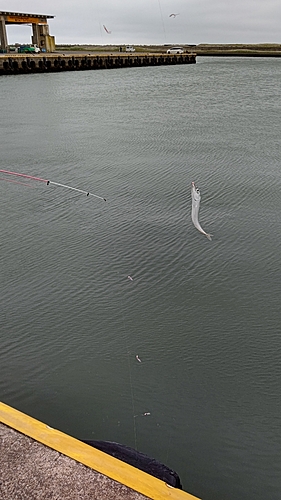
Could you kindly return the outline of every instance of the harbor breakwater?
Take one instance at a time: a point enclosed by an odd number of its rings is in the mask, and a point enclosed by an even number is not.
[[[196,63],[196,54],[192,53],[174,54],[159,53],[107,54],[67,54],[54,53],[50,54],[39,55],[23,54],[7,54],[0,56],[0,75],[48,72],[108,69],[130,67],[184,64],[192,64]]]

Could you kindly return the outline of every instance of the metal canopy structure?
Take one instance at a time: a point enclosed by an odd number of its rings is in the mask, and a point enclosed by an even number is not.
[[[4,12],[0,11],[0,46],[3,51],[7,51],[9,46],[8,45],[8,40],[6,28],[6,25],[18,25],[25,24],[32,25],[32,43],[38,45],[42,49],[47,52],[51,52],[55,49],[55,44],[54,37],[50,36],[49,33],[48,19],[53,19],[55,16],[40,14],[17,13],[13,12]]]

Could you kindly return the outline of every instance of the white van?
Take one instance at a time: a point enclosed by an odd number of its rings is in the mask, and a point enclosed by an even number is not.
[[[167,54],[183,54],[184,52],[184,51],[183,47],[172,47],[167,50]]]
[[[126,46],[126,52],[135,52],[135,48],[132,46]]]

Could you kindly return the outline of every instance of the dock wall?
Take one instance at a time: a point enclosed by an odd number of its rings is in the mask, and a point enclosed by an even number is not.
[[[77,54],[73,55],[61,54],[30,55],[25,54],[5,55],[0,56],[0,75],[36,73],[70,71],[77,71],[107,69],[149,66],[186,64],[192,64],[196,63],[196,54],[176,54],[172,55],[164,53],[162,54],[119,54]]]

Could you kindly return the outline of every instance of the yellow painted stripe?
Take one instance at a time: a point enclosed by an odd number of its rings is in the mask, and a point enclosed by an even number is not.
[[[65,455],[126,486],[154,500],[197,500],[199,499],[183,491],[167,486],[166,483],[94,448],[92,448],[80,441],[60,431],[51,428],[47,425],[5,404],[0,401],[0,422]]]

